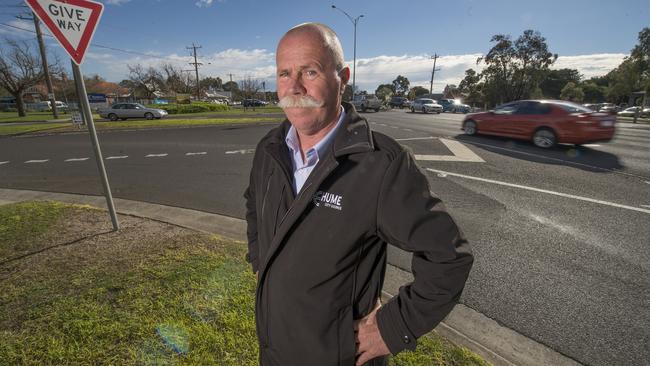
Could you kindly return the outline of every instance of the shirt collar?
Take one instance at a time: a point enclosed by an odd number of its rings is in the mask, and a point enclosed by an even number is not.
[[[313,155],[314,151],[316,154],[316,159],[319,159],[325,153],[327,148],[330,144],[336,132],[344,119],[346,114],[345,109],[341,106],[341,110],[339,118],[336,123],[335,127],[331,130],[316,144],[306,152],[309,161],[309,155]],[[292,125],[289,130],[285,139],[285,141],[292,155],[300,151],[300,146],[296,130],[294,126]]]

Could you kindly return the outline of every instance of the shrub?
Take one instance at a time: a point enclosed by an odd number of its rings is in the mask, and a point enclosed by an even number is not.
[[[161,109],[167,111],[170,115],[175,114],[197,113],[206,112],[215,112],[226,111],[230,109],[227,105],[210,103],[200,102],[196,102],[191,104],[177,104],[155,105],[149,105],[149,107]]]

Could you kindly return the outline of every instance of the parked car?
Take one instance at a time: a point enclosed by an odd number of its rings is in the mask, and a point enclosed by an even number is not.
[[[571,102],[556,100],[524,100],[507,103],[497,107],[492,111],[467,115],[462,122],[462,128],[467,135],[484,134],[530,140],[537,146],[543,148],[549,148],[559,143],[582,144],[612,140],[615,132],[615,116],[606,113],[596,112],[577,104]]]
[[[639,112],[639,116],[642,117],[650,117],[650,107],[646,107],[642,109],[638,106],[634,106],[636,107],[631,107],[627,108],[624,110],[617,113],[618,116],[629,117],[634,117],[638,110]]]
[[[428,113],[431,112],[439,114],[443,111],[442,105],[438,104],[435,100],[426,98],[418,98],[412,102],[411,107],[410,105],[411,112],[420,111],[424,113]]]
[[[355,109],[364,112],[369,109],[373,109],[376,113],[380,110],[382,105],[382,101],[373,94],[366,95],[355,95],[351,103],[354,105]]]
[[[614,114],[619,111],[618,107],[615,105],[611,103],[605,103],[601,104],[598,110],[599,112],[608,113]]]
[[[258,107],[265,106],[269,103],[264,101],[256,99],[244,99],[241,104],[242,104],[243,107]]]
[[[393,97],[392,97],[389,103],[390,107],[395,108],[399,108],[401,109],[409,106],[410,105],[410,101],[405,97],[395,96]]]
[[[128,118],[145,118],[149,120],[156,118],[159,119],[166,116],[168,112],[162,109],[150,108],[138,103],[117,103],[108,108],[99,108],[98,111],[100,117],[110,119],[111,121],[124,120]]]
[[[459,100],[455,99],[441,99],[438,103],[443,106],[443,112],[457,113],[457,112],[466,114],[470,112],[471,108],[469,105],[463,104]]]

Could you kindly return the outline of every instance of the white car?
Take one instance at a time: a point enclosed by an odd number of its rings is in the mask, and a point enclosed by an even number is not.
[[[150,108],[138,103],[118,103],[108,108],[100,108],[98,112],[101,118],[107,118],[112,121],[125,120],[128,118],[146,118],[147,120],[158,119],[167,116],[168,112],[162,109]]]
[[[427,113],[431,112],[439,114],[443,111],[443,106],[437,103],[435,100],[426,98],[418,98],[412,102],[410,108],[411,112],[420,111],[423,113]]]
[[[636,113],[638,109],[639,112],[639,117],[644,116],[650,116],[650,107],[647,107],[642,110],[641,111],[641,107],[635,106],[637,107],[630,107],[622,111],[618,112],[618,116],[622,116],[633,117]]]

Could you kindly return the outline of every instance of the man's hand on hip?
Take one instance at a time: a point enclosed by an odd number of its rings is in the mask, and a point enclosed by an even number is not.
[[[373,311],[365,317],[359,320],[355,321],[354,325],[357,348],[356,354],[357,356],[356,366],[360,366],[374,358],[390,354],[390,352],[381,335],[376,320],[376,314],[381,304],[378,301],[377,306]]]

